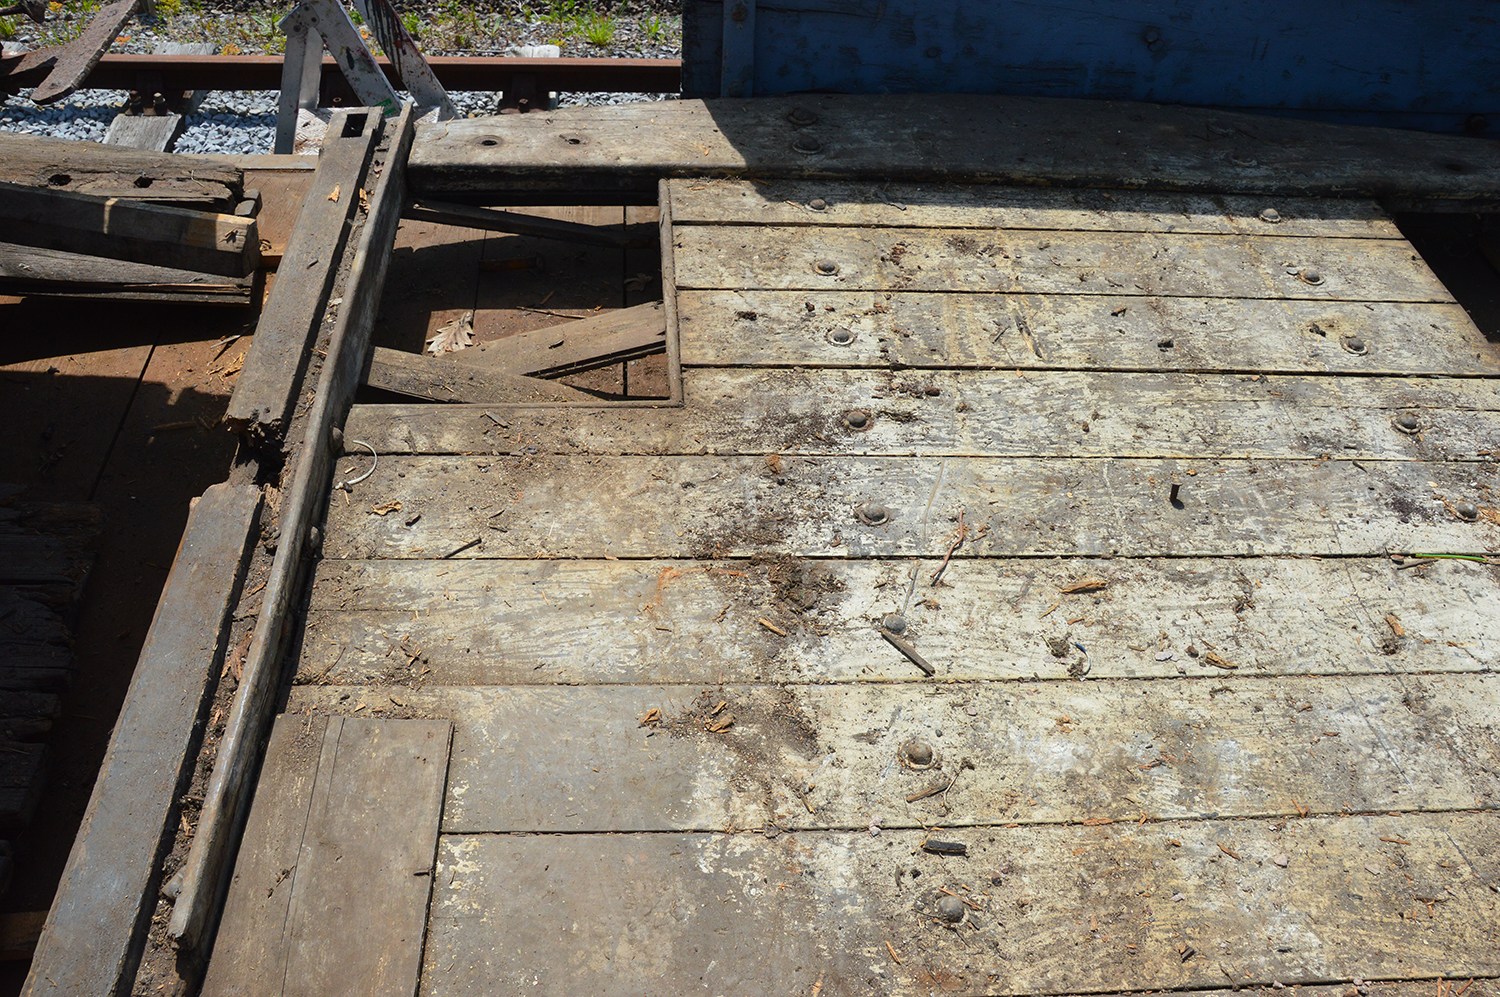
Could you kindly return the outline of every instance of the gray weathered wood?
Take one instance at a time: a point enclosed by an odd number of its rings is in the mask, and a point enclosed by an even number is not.
[[[505,337],[454,353],[451,359],[533,377],[558,378],[664,352],[666,348],[666,326],[662,302],[652,302],[538,330]]]
[[[436,358],[380,347],[373,349],[366,380],[368,386],[406,396],[440,402],[500,402],[518,404],[540,401],[556,402],[563,401],[587,402],[597,400],[586,392],[563,385],[504,371],[490,370],[474,364],[461,364],[447,358]]]
[[[202,993],[211,996],[356,993],[408,997],[416,990],[452,728],[446,720],[391,720],[283,715],[276,724],[214,951]]]
[[[335,112],[319,161],[277,271],[277,278],[262,313],[224,418],[231,428],[262,445],[278,446],[292,414],[317,332],[360,201],[359,192],[381,131],[382,119],[373,110]]]
[[[653,191],[660,177],[730,174],[872,180],[971,180],[1075,186],[1346,197],[1415,196],[1480,199],[1500,193],[1500,151],[1484,140],[1396,130],[1331,125],[1196,108],[1098,101],[951,94],[943,95],[811,95],[744,100],[683,101],[555,110],[538,118],[486,118],[450,121],[423,127],[411,161],[414,188],[426,196],[442,192],[531,188]],[[788,120],[794,107],[818,116],[816,123],[802,130]],[[804,136],[819,143],[809,154],[792,148]]]
[[[1497,829],[1494,814],[1323,818],[1279,825],[1218,821],[1097,827],[996,828],[963,835],[967,857],[922,854],[920,832],[827,832],[764,837],[735,835],[445,836],[442,840],[425,972],[442,975],[443,993],[463,997],[502,993],[620,995],[701,990],[706,980],[714,993],[810,993],[813,985],[897,995],[1127,992],[1144,979],[1164,989],[1285,983],[1376,978],[1383,980],[1480,977],[1500,972],[1491,890],[1469,871],[1468,853],[1485,850]],[[932,916],[944,888],[973,901],[965,922],[952,931]],[[1429,910],[1416,896],[1444,897]],[[1272,861],[1285,852],[1287,869]]]
[[[1500,375],[1500,353],[1459,305],[1064,295],[892,294],[888,292],[684,291],[679,296],[683,362],[690,365],[880,366],[1202,370],[1228,370],[1255,374],[1300,371],[1379,374]],[[1361,339],[1365,353],[1351,353],[1345,344]],[[838,343],[837,330],[853,332],[852,342]]]
[[[456,727],[442,825],[445,833],[712,831],[728,828],[835,829],[878,824],[885,829],[1109,821],[1298,817],[1304,809],[1321,814],[1464,810],[1500,791],[1500,746],[1485,728],[1500,703],[1500,678],[1470,674],[1446,676],[1214,678],[1165,686],[1158,681],[943,684],[938,694],[927,686],[618,685],[603,687],[428,687],[420,689],[303,688],[293,697],[296,708],[392,707],[391,695],[405,708],[452,718]],[[903,747],[915,740],[932,749],[932,764],[904,763]],[[1428,751],[1434,723],[1447,729],[1442,751]],[[934,784],[947,789],[929,798],[909,799]],[[566,745],[560,764],[536,765]]]
[[[56,60],[47,77],[32,91],[31,98],[37,104],[44,105],[54,103],[73,93],[81,87],[120,32],[141,4],[142,0],[115,0],[92,11],[87,22],[77,36],[57,50]]]
[[[1015,458],[587,457],[539,455],[515,457],[389,457],[353,492],[354,501],[331,503],[324,550],[327,557],[436,558],[476,541],[456,557],[730,557],[762,554],[829,557],[943,556],[961,509],[971,536],[957,556],[1190,556],[1302,554],[1373,555],[1393,551],[1483,552],[1500,548],[1500,511],[1476,488],[1476,467],[1463,464],[1327,461]],[[394,501],[423,516],[409,528],[403,516],[370,516],[368,507]],[[1463,522],[1452,508],[1461,500],[1477,503],[1477,522]],[[878,505],[888,521],[869,525],[856,512]],[[1182,486],[1177,506],[1169,499],[1173,483]]]
[[[113,119],[103,141],[107,144],[154,151],[165,151],[170,148],[184,125],[183,115],[175,113],[152,115],[135,115],[121,113]]]
[[[986,231],[902,228],[880,229],[755,226],[678,226],[673,233],[680,289],[745,289],[949,291],[1104,295],[1128,300],[1142,296],[1304,299],[1322,301],[1453,301],[1449,293],[1405,241],[1385,239],[1325,239],[1229,235],[1044,231]],[[1295,272],[1315,268],[1321,279],[1312,286]],[[838,269],[829,275],[817,269],[831,264]]]
[[[1257,197],[1009,187],[979,184],[854,184],[831,181],[751,181],[705,178],[673,180],[669,183],[676,224],[720,224],[1119,231],[1322,237],[1404,238],[1387,213],[1372,201],[1273,197]]]
[[[244,189],[242,168],[212,158],[151,152],[91,143],[0,133],[0,181],[108,197],[124,197],[139,200],[202,205],[217,210],[230,211]]]
[[[258,230],[253,219],[152,204],[141,204],[118,198],[106,198],[0,182],[0,220],[9,241],[23,245],[170,268],[241,277],[253,271],[260,258]]]
[[[1500,383],[1494,380],[1337,377],[1248,377],[1233,375],[1058,372],[940,371],[907,374],[866,370],[700,370],[689,370],[682,410],[547,410],[507,413],[504,427],[487,408],[443,409],[413,405],[356,407],[345,428],[383,453],[512,453],[530,445],[556,453],[659,454],[696,452],[866,455],[893,454],[1001,456],[1318,457],[1325,454],[1355,459],[1481,460],[1495,452],[1494,422],[1500,407]],[[1416,417],[1417,432],[1404,432],[1396,419]]]
[[[554,240],[624,249],[654,243],[654,233],[648,240],[615,228],[540,217],[533,215],[438,201],[419,201],[402,210],[405,218],[486,231],[494,231]]]
[[[0,243],[0,287],[8,294],[51,294],[126,299],[196,301],[206,303],[241,305],[250,302],[254,285],[253,276],[231,278],[134,262],[110,260],[53,250]]]
[[[288,475],[291,485],[282,498],[279,523],[280,541],[274,557],[252,639],[244,658],[243,679],[235,695],[205,795],[199,823],[182,868],[182,887],[167,930],[182,949],[196,947],[212,914],[232,851],[233,836],[248,798],[258,742],[269,723],[273,697],[281,681],[282,650],[290,628],[288,614],[299,587],[310,529],[329,486],[331,437],[359,385],[406,190],[404,166],[413,134],[413,108],[406,106],[387,131],[383,166],[369,201],[369,215],[359,237],[344,287],[347,304],[338,311],[301,439]]]
[[[875,628],[889,613],[903,614],[911,642],[937,667],[940,680],[1064,679],[1081,659],[1090,679],[1491,671],[1500,666],[1500,621],[1489,609],[1500,595],[1496,566],[1449,559],[1414,568],[1383,558],[1296,559],[954,560],[932,586],[939,559],[884,561],[321,561],[314,577],[297,681],[380,684],[422,675],[426,682],[450,685],[650,683],[926,681],[879,638]],[[1102,590],[1068,595],[1061,590],[1091,577],[1108,583]],[[1235,667],[1227,670],[1204,656],[1211,650]],[[1048,639],[1065,639],[1060,657]]]
[[[224,662],[230,611],[235,604],[260,502],[258,487],[226,484],[210,487],[192,511],[135,672],[34,959],[24,993],[110,993],[130,978],[155,906],[161,858],[176,832],[177,798],[192,773],[205,705]]]

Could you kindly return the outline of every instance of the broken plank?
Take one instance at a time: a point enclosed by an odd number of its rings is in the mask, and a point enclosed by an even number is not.
[[[253,271],[259,260],[259,241],[254,219],[68,192],[0,182],[0,223],[4,224],[8,240],[22,245],[169,268],[240,277]]]
[[[1220,986],[1225,980],[1218,953],[1231,951],[1237,982],[1253,985],[1374,977],[1384,980],[1487,976],[1500,969],[1491,893],[1470,872],[1464,855],[1493,839],[1495,816],[1442,814],[1428,817],[1349,817],[1298,821],[1245,841],[1245,824],[1221,821],[1098,827],[997,828],[965,836],[966,857],[919,854],[921,832],[824,832],[766,837],[738,835],[443,836],[425,965],[429,974],[461,963],[469,972],[444,975],[445,993],[462,996],[525,991],[547,995],[685,992],[710,977],[723,992],[802,993],[823,980],[866,979],[878,965],[883,989],[902,995],[927,994],[940,979],[946,992],[970,994],[1076,993]],[[953,931],[934,916],[943,888],[973,899],[976,906]],[[1432,922],[1401,917],[1415,906],[1413,891],[1452,892]],[[1090,914],[1096,915],[1112,958],[1080,959],[1072,940],[1089,940]],[[1399,859],[1410,879],[1393,871],[1398,858],[1378,841],[1397,833],[1413,843]],[[1217,846],[1237,841],[1253,861],[1232,863]],[[892,939],[912,958],[893,966],[884,943]],[[495,923],[507,924],[508,944],[494,945]],[[1284,870],[1270,860],[1284,850],[1297,867]],[[1273,896],[1281,905],[1269,929],[1265,907]],[[610,959],[625,944],[635,957]],[[921,879],[896,876],[912,868]],[[1171,903],[1178,891],[1192,902]]]
[[[0,290],[12,294],[44,294],[128,299],[200,301],[206,303],[240,305],[249,303],[254,285],[253,275],[240,278],[232,278],[135,262],[110,260],[53,250],[0,243]]]
[[[578,389],[504,371],[490,370],[478,365],[458,364],[447,358],[435,358],[376,346],[372,352],[366,383],[370,387],[412,397],[441,402],[492,402],[514,404],[567,401],[595,402],[596,397]]]
[[[204,995],[344,993],[352,987],[362,994],[407,997],[416,989],[452,727],[445,720],[391,720],[283,715],[276,724],[220,930],[203,988]]]
[[[900,613],[911,640],[947,680],[1065,679],[1082,668],[1089,679],[1487,671],[1500,666],[1500,621],[1488,609],[1500,596],[1500,568],[1456,559],[1405,569],[1387,558],[1294,559],[952,560],[935,587],[936,557],[918,561],[419,561],[319,561],[314,577],[297,682],[373,683],[417,677],[434,684],[649,683],[920,681],[920,674],[881,642],[875,624]],[[1087,577],[1102,579],[1104,590],[1068,596],[1061,590]],[[771,617],[789,636],[781,637],[755,621]],[[1218,667],[1204,656],[1212,650],[1233,668]],[[1384,615],[1396,617],[1405,633],[1396,636]]]
[[[1473,467],[1461,463],[1047,458],[915,458],[581,457],[540,455],[515,457],[388,457],[353,495],[360,503],[333,503],[329,509],[324,557],[437,557],[469,544],[460,557],[735,557],[761,554],[852,557],[943,556],[959,510],[966,510],[970,539],[957,556],[1374,555],[1394,551],[1483,552],[1500,548],[1500,511],[1475,488]],[[402,517],[370,517],[364,496],[422,511],[421,522],[407,528]],[[1475,503],[1475,522],[1459,518],[1458,502]],[[436,495],[463,495],[463,501],[430,501]],[[603,515],[594,499],[610,503]]]
[[[1208,109],[1136,103],[946,93],[940,99],[922,95],[808,95],[558,109],[540,117],[512,116],[450,121],[423,127],[411,159],[414,188],[427,197],[451,191],[538,189],[653,191],[662,176],[743,175],[878,181],[972,180],[1044,185],[1342,197],[1423,196],[1477,200],[1500,194],[1500,152],[1483,139],[1308,122]],[[788,120],[794,108],[816,120],[805,130]]]
[[[403,209],[403,218],[485,231],[493,231],[561,241],[623,249],[656,244],[655,230],[646,236],[632,235],[618,228],[572,222],[534,215],[439,201],[420,200]]]
[[[552,453],[623,454],[691,453],[708,447],[718,454],[907,455],[1317,458],[1334,455],[1350,459],[1483,460],[1495,446],[1492,429],[1500,401],[1500,385],[1491,380],[1338,377],[1247,377],[1225,374],[1036,372],[1024,378],[1000,371],[929,371],[907,376],[874,370],[691,370],[684,384],[686,405],[678,409],[507,412],[503,429],[488,408],[440,409],[410,405],[360,406],[352,411],[345,429],[383,453],[511,453],[519,441],[536,442]]]
[[[651,302],[570,322],[501,338],[452,354],[453,360],[532,377],[558,378],[665,352],[667,331],[662,302]]]
[[[673,230],[677,287],[684,289],[856,290],[1103,295],[1123,299],[1146,296],[1365,301],[1451,302],[1453,297],[1404,240],[1279,238],[1233,235],[936,229],[910,228],[870,229],[836,227],[811,231],[802,227],[768,226],[678,226]]]
[[[277,271],[277,279],[266,302],[224,418],[231,429],[264,445],[279,445],[290,418],[324,310],[360,206],[360,192],[382,128],[382,119],[371,110],[335,112],[319,161]]]
[[[259,487],[222,484],[210,487],[192,510],[79,831],[74,841],[24,993],[40,994],[58,987],[80,993],[113,993],[131,966],[155,911],[163,851],[175,836],[178,799],[192,773],[206,702],[222,669],[231,607],[235,605],[260,503]]]
[[[103,140],[105,144],[165,152],[173,143],[184,126],[184,115],[169,112],[165,114],[119,114],[113,119]]]
[[[56,60],[47,77],[32,91],[31,100],[39,106],[57,102],[79,89],[98,64],[104,53],[110,46],[140,5],[143,0],[117,0],[96,9],[80,33],[67,44],[58,50]]]
[[[684,291],[678,297],[684,365],[888,366],[1190,370],[1222,370],[1248,373],[1311,372],[1457,376],[1500,375],[1500,353],[1457,304],[1345,303],[1325,301],[1062,295],[893,294],[889,292]]]
[[[1500,678],[1469,674],[1444,676],[1220,678],[1172,683],[1126,681],[943,685],[940,696],[924,685],[652,685],[492,687],[427,687],[398,695],[405,707],[452,718],[455,729],[443,833],[590,833],[706,831],[728,827],[815,830],[861,827],[876,818],[883,829],[1097,821],[1269,818],[1319,814],[1462,810],[1500,790],[1500,745],[1485,730],[1500,701]],[[345,708],[362,690],[335,687],[298,689],[292,701],[298,710]],[[1428,752],[1424,747],[1436,717],[1448,731],[1448,751]],[[568,744],[569,765],[533,766],[559,744]],[[719,702],[733,726],[715,732],[711,712]],[[940,796],[910,799],[935,781],[945,787]],[[909,759],[914,745],[927,761]]]
[[[824,181],[751,181],[707,178],[669,181],[675,224],[731,224],[884,227],[918,227],[1187,233],[1338,238],[1404,238],[1387,213],[1370,200],[1158,193],[1122,190],[1074,190],[970,184],[859,184]]]
[[[0,133],[0,181],[107,197],[124,197],[138,200],[200,205],[214,210],[231,211],[243,189],[243,171],[238,167],[212,158],[134,150],[92,143]]]

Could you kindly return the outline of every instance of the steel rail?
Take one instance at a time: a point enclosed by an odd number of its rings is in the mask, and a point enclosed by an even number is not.
[[[674,93],[680,89],[681,61],[676,59],[561,58],[547,59],[463,56],[435,57],[426,60],[447,90],[500,92],[513,89],[634,93]],[[221,55],[217,56],[126,54],[108,53],[88,76],[85,85],[92,88],[167,91],[210,90],[277,90],[281,85],[282,57],[266,55]],[[339,76],[332,58],[325,56],[322,64],[325,86]],[[397,89],[405,89],[387,59],[377,62]]]

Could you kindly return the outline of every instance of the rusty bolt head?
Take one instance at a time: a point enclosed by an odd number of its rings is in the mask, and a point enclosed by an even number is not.
[[[818,139],[810,135],[801,135],[792,144],[793,151],[803,155],[813,155],[823,151],[823,145]]]
[[[1260,220],[1269,224],[1279,224],[1282,219],[1279,213],[1276,209],[1269,207],[1261,210],[1257,215]]]
[[[1358,336],[1350,335],[1341,338],[1341,345],[1345,351],[1355,355],[1362,355],[1368,352],[1368,346],[1365,340]]]
[[[1305,267],[1300,270],[1298,275],[1301,280],[1306,283],[1313,286],[1321,285],[1324,281],[1322,274],[1317,269],[1310,267]]]
[[[827,334],[827,340],[832,344],[838,346],[846,346],[850,345],[855,341],[856,337],[852,330],[845,328],[838,328],[831,331]]]
[[[821,275],[830,276],[838,274],[839,268],[838,263],[831,259],[824,258],[817,260],[814,264],[814,270]]]
[[[804,107],[798,106],[792,108],[786,116],[789,123],[797,127],[804,127],[816,123],[819,119],[817,114]]]
[[[964,919],[966,911],[965,905],[959,898],[943,894],[936,902],[936,915],[940,920],[950,923],[958,923]]]
[[[1479,510],[1475,504],[1467,501],[1460,501],[1454,505],[1454,511],[1463,520],[1471,522],[1477,520]]]
[[[822,198],[813,198],[807,203],[807,207],[811,210],[816,211],[826,211],[828,206],[826,200]]]
[[[851,429],[862,430],[868,427],[870,423],[870,413],[864,410],[856,409],[852,409],[845,413],[843,420],[844,424]]]
[[[905,619],[902,615],[893,613],[888,615],[882,619],[881,624],[882,628],[897,636],[903,635],[906,631],[907,627],[907,623]]]
[[[863,503],[855,509],[855,516],[866,525],[882,525],[890,521],[890,511],[882,505],[875,503]]]
[[[931,767],[937,759],[937,754],[931,744],[921,739],[915,738],[903,744],[900,750],[903,761],[912,767],[921,768]]]
[[[1404,414],[1397,417],[1394,424],[1396,429],[1401,432],[1409,434],[1413,434],[1419,431],[1420,427],[1419,419],[1415,415],[1409,414]]]

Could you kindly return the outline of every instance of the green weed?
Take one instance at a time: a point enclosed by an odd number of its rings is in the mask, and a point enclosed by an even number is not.
[[[600,15],[591,15],[582,21],[582,34],[589,43],[598,46],[608,46],[614,38],[616,27],[613,19]]]

